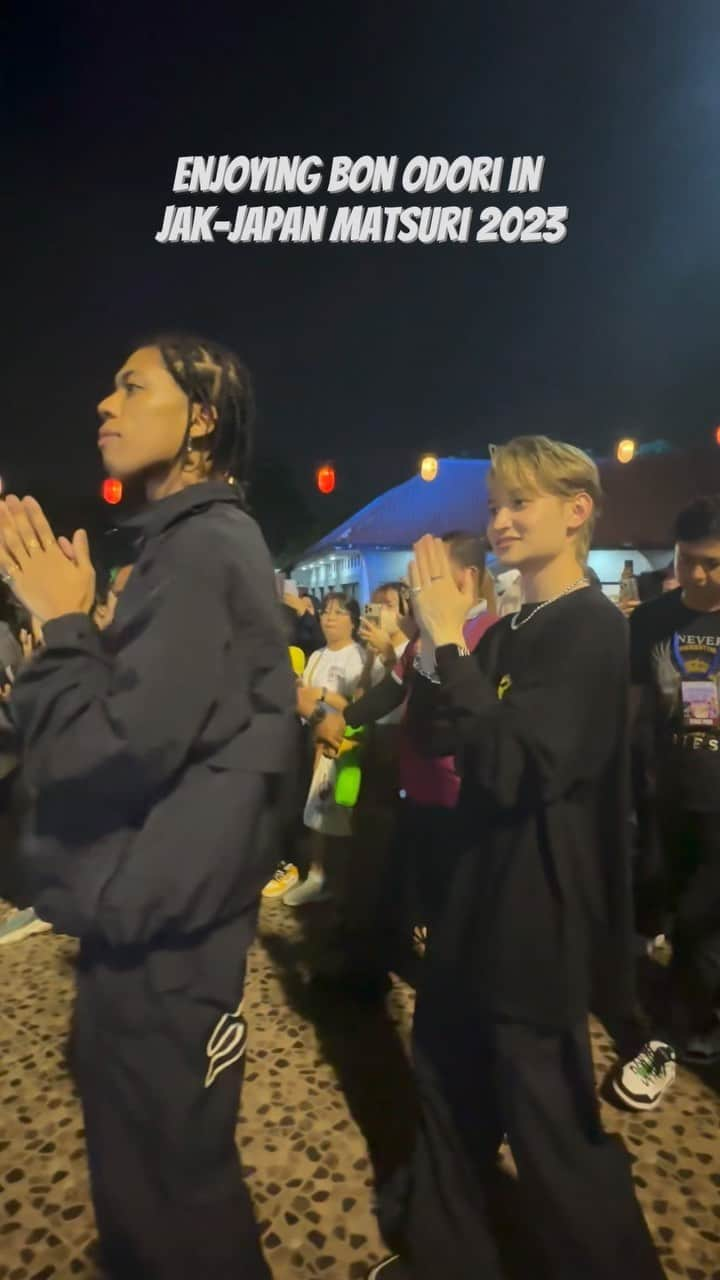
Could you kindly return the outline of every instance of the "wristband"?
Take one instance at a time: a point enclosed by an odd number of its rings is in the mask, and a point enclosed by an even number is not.
[[[466,658],[471,656],[471,651],[464,645],[454,644],[450,643],[450,644],[439,646],[436,652],[440,652],[442,650],[447,650],[453,653],[457,653],[458,656],[462,658]]]
[[[430,682],[438,686],[441,682],[437,667],[433,671],[429,672],[422,667],[421,662],[422,655],[419,654],[415,656],[413,665],[416,672]],[[436,655],[444,649],[457,654],[460,658],[468,658],[472,656],[470,651],[465,645],[450,644],[439,646],[436,651]]]

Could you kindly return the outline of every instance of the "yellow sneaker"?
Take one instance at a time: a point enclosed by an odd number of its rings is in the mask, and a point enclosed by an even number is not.
[[[299,880],[299,871],[295,865],[287,862],[281,862],[275,874],[263,890],[262,897],[266,899],[280,898],[297,884]]]

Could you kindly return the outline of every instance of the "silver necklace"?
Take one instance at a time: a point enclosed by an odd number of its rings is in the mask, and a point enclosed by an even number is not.
[[[569,586],[556,596],[540,603],[524,618],[520,619],[520,611],[512,615],[510,625],[512,630],[516,631],[533,619],[542,609],[562,598],[568,594],[589,585],[585,578],[581,578]]]

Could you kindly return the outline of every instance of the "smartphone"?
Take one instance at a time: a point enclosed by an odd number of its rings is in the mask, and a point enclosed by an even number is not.
[[[380,627],[382,622],[382,604],[369,603],[364,606],[364,615],[368,622],[372,623],[375,627]]]
[[[285,579],[283,587],[283,596],[291,595],[294,596],[299,596],[299,590],[297,582],[291,579]]]

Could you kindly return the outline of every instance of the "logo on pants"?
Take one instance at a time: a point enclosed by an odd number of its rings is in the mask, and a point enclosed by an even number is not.
[[[234,1014],[223,1014],[209,1038],[206,1050],[209,1064],[205,1080],[205,1088],[209,1088],[221,1072],[239,1060],[245,1053],[247,1038],[247,1023],[243,1013],[243,1001]]]

